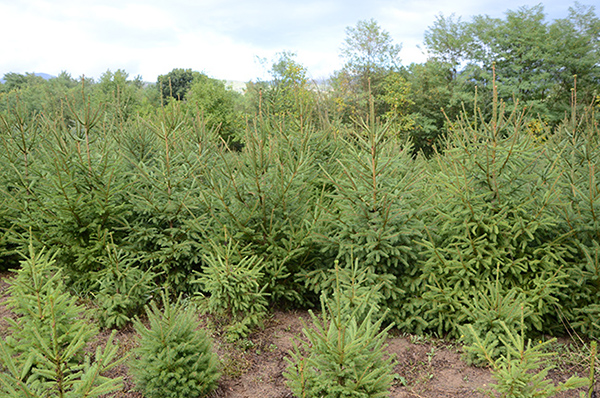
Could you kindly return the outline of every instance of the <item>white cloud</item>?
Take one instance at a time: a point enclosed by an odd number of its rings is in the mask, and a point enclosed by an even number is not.
[[[146,81],[155,81],[158,75],[167,73],[174,68],[192,68],[222,79],[250,80],[258,77],[265,78],[265,69],[255,61],[257,56],[272,60],[276,52],[287,51],[296,52],[298,61],[308,68],[310,75],[316,78],[325,77],[341,67],[339,49],[345,37],[345,27],[354,26],[358,20],[374,18],[390,33],[395,42],[404,44],[401,56],[404,64],[424,61],[425,57],[419,48],[425,31],[438,14],[462,16],[467,21],[474,15],[487,13],[501,18],[505,10],[519,8],[521,0],[508,0],[503,3],[477,0],[450,2],[439,0],[374,0],[367,2],[360,0],[174,0],[52,0],[0,0],[1,36],[11,40],[4,40],[0,54],[0,76],[8,72],[41,72],[57,74],[64,69],[76,77],[82,74],[98,78],[105,70],[125,69],[132,76],[141,74]],[[552,8],[546,8],[566,16],[568,6],[561,0],[548,0]],[[539,0],[529,0],[534,6]]]

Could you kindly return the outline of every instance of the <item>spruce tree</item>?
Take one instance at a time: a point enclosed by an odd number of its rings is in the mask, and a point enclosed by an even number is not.
[[[496,339],[489,335],[482,339],[470,324],[465,330],[472,336],[473,343],[465,348],[475,355],[486,359],[492,370],[492,375],[497,383],[490,386],[503,398],[527,398],[536,397],[543,398],[555,396],[557,393],[590,385],[590,379],[573,376],[566,381],[555,385],[551,380],[547,379],[548,373],[553,367],[547,359],[555,354],[547,352],[547,346],[553,343],[555,339],[535,344],[530,340],[526,342],[523,318],[521,315],[520,324],[521,328],[520,333],[510,329],[504,322],[500,322],[505,336],[499,338],[505,353],[497,359],[493,358],[491,352],[495,349]]]
[[[25,104],[18,100],[14,109],[9,106],[7,114],[0,114],[0,269],[5,270],[18,266],[20,258],[16,250],[18,246],[14,241],[14,231],[18,225],[17,221],[23,210],[22,203],[32,200],[34,194],[31,188],[36,178],[33,172],[35,168],[41,129],[39,117],[31,117],[26,113]]]
[[[533,309],[525,319],[527,330],[557,331],[560,326],[557,309],[561,306],[562,288],[568,275],[564,268],[570,254],[553,208],[560,197],[557,188],[560,177],[556,162],[551,162],[544,156],[547,150],[544,145],[535,145],[534,137],[526,131],[527,120],[523,112],[505,113],[503,105],[493,102],[494,112],[490,120],[482,121],[477,110],[472,118],[464,114],[453,125],[453,132],[445,153],[435,159],[437,170],[432,180],[434,189],[433,210],[427,218],[427,238],[423,242],[425,260],[422,265],[423,296],[414,299],[412,304],[424,323],[411,325],[417,330],[429,329],[441,334],[449,332],[457,336],[460,323],[471,323],[481,316],[487,317],[485,306],[479,306],[484,312],[470,312],[468,306],[498,278],[498,293],[523,292],[525,302]]]
[[[363,314],[369,303],[365,301],[354,302],[348,299],[352,296],[341,289],[338,275],[333,297],[328,300],[325,294],[321,296],[322,313],[319,317],[311,311],[312,327],[304,326],[303,333],[307,340],[299,342],[290,353],[290,358],[286,358],[289,364],[284,374],[289,386],[296,397],[305,398],[319,397],[334,398],[350,397],[370,398],[387,397],[395,376],[393,372],[394,359],[384,352],[386,336],[391,325],[382,330],[382,318],[373,322],[373,309]]]
[[[101,327],[116,328],[121,328],[133,320],[134,316],[140,315],[144,311],[144,306],[150,299],[152,292],[157,289],[153,280],[155,276],[151,270],[142,270],[139,265],[139,259],[123,250],[117,249],[116,245],[113,243],[106,246],[107,256],[102,259],[103,269],[97,273],[98,286],[96,296],[100,310],[98,317]]]
[[[596,338],[600,337],[600,304],[598,300],[600,293],[600,166],[600,129],[598,123],[597,106],[590,106],[578,114],[574,102],[571,115],[560,127],[555,135],[550,138],[548,145],[552,150],[551,155],[557,159],[563,172],[561,180],[561,200],[555,211],[561,222],[561,228],[568,237],[567,243],[572,249],[573,254],[569,261],[568,293],[564,298],[565,303],[564,314],[572,327],[588,336]],[[573,102],[577,101],[574,89]]]
[[[146,309],[150,328],[146,327],[138,318],[134,323],[135,329],[141,336],[139,347],[134,350],[135,359],[131,361],[130,366],[136,385],[146,398],[181,398],[185,397],[194,398],[208,394],[215,388],[220,375],[217,366],[218,357],[212,352],[211,342],[209,338],[199,326],[195,312],[192,307],[186,307],[180,298],[174,305],[170,303],[164,291],[162,294],[163,310],[159,309],[157,304],[153,301]]]
[[[131,246],[131,251],[139,255],[144,267],[159,275],[156,281],[176,293],[182,292],[191,293],[194,288],[191,284],[193,271],[199,271],[201,264],[200,252],[196,248],[196,240],[192,234],[193,230],[203,230],[202,221],[206,212],[204,208],[198,208],[198,198],[203,194],[199,183],[205,167],[209,167],[211,161],[208,153],[213,149],[210,143],[212,138],[202,127],[190,122],[192,118],[178,102],[174,102],[162,108],[156,115],[142,122],[145,131],[132,132],[125,142],[127,146],[124,151],[130,171],[127,175],[132,187],[128,192],[127,199],[131,205],[132,214],[126,228]],[[142,158],[134,152],[139,145],[145,146],[146,156]]]
[[[305,303],[303,279],[297,277],[297,273],[314,264],[315,250],[307,239],[317,216],[313,205],[321,187],[318,171],[318,164],[327,160],[318,157],[318,151],[330,149],[326,140],[332,138],[327,134],[320,134],[312,127],[283,116],[259,115],[254,125],[249,127],[244,138],[244,148],[239,154],[224,150],[216,152],[222,160],[221,167],[216,167],[207,175],[206,188],[203,198],[205,208],[210,210],[213,222],[208,231],[214,236],[219,234],[225,225],[231,238],[242,247],[249,247],[253,253],[263,259],[263,271],[271,301],[279,303]]]
[[[253,327],[262,324],[262,319],[266,314],[267,296],[264,292],[266,287],[263,282],[262,260],[255,255],[247,255],[248,250],[241,249],[229,240],[225,246],[211,241],[212,253],[206,254],[204,258],[207,264],[196,282],[203,286],[203,290],[209,293],[208,302],[208,311],[216,319],[220,319],[219,323],[224,324],[228,340],[234,340],[241,337],[247,337]]]
[[[113,344],[114,334],[110,338],[105,347],[97,349],[93,361],[85,351],[86,344],[98,331],[84,319],[82,308],[76,304],[76,299],[66,292],[61,279],[61,273],[54,264],[54,258],[44,253],[36,253],[30,244],[29,256],[21,263],[21,267],[10,289],[9,305],[18,318],[8,319],[10,336],[0,343],[0,359],[6,371],[0,374],[0,395],[11,397],[97,397],[121,388],[121,378],[111,379],[101,375],[123,361],[116,359],[118,347]]]
[[[36,148],[38,161],[32,164],[30,172],[35,183],[30,185],[32,194],[27,197],[14,197],[13,205],[20,209],[17,233],[31,229],[36,242],[42,246],[49,247],[58,252],[57,259],[69,287],[80,292],[89,292],[93,282],[93,272],[100,270],[102,259],[105,255],[106,238],[110,235],[119,243],[124,234],[123,224],[130,207],[125,196],[128,186],[116,142],[111,135],[112,127],[103,117],[103,107],[94,105],[86,92],[88,87],[82,86],[80,95],[67,99],[63,113],[41,117],[41,128],[44,132]],[[20,236],[19,243],[25,248],[30,237],[25,233]]]
[[[374,284],[381,284],[381,304],[389,308],[388,318],[399,324],[409,315],[403,306],[408,292],[416,288],[414,281],[418,274],[419,247],[416,242],[420,240],[423,227],[419,217],[422,211],[424,201],[420,193],[424,176],[421,159],[413,159],[410,145],[403,146],[391,137],[391,124],[380,125],[374,122],[362,124],[361,129],[345,140],[345,150],[338,157],[339,169],[336,174],[325,173],[332,188],[321,204],[324,208],[324,214],[312,238],[321,246],[327,261],[320,263],[313,272],[304,272],[306,282],[316,293],[333,284],[332,270],[335,259],[350,269],[356,261],[366,270],[366,275]]]

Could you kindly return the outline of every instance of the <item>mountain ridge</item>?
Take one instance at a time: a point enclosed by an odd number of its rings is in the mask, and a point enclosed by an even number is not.
[[[51,78],[56,78],[56,76],[41,72],[33,72],[33,75],[40,77],[41,77],[46,80],[53,79]],[[4,84],[5,82],[4,76],[6,75],[5,73],[1,79],[0,77],[0,83]],[[29,72],[27,72],[23,74],[29,74]],[[9,72],[6,74],[10,73],[12,72]]]

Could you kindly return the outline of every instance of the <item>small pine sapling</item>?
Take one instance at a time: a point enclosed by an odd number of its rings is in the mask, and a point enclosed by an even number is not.
[[[383,317],[386,312],[382,307],[385,298],[382,292],[386,285],[394,283],[393,278],[386,278],[386,275],[378,275],[373,271],[372,267],[361,267],[357,258],[345,268],[340,268],[336,259],[335,266],[335,279],[332,293],[335,295],[336,291],[340,291],[342,295],[342,301],[347,303],[349,309],[351,309],[359,324],[371,313],[371,320],[375,321]]]
[[[463,314],[458,320],[466,318],[468,325],[459,326],[462,340],[465,346],[471,346],[474,342],[473,335],[468,328],[475,330],[477,336],[481,336],[486,343],[486,355],[495,360],[501,356],[507,354],[506,347],[500,343],[500,337],[508,340],[503,324],[507,325],[510,330],[517,330],[520,324],[521,313],[525,319],[537,316],[526,303],[527,299],[523,293],[514,287],[505,292],[499,282],[499,272],[497,272],[495,284],[488,282],[484,287],[484,291],[479,292],[468,300],[463,300],[461,307]],[[488,359],[478,351],[466,350],[465,355],[467,363],[477,365],[487,365]]]
[[[146,309],[150,327],[148,329],[138,318],[134,322],[134,327],[141,336],[140,345],[134,351],[135,358],[130,362],[130,368],[137,386],[146,398],[164,398],[197,397],[206,395],[214,389],[220,376],[218,369],[218,358],[212,351],[210,339],[199,326],[195,312],[192,307],[185,307],[180,299],[174,304],[170,303],[165,293],[162,293],[163,311],[160,310],[154,301]]]
[[[355,307],[348,299],[348,295],[341,291],[338,279],[332,300],[327,300],[325,295],[321,295],[322,317],[310,312],[313,323],[311,328],[305,326],[303,332],[307,340],[295,345],[287,360],[289,365],[283,375],[295,396],[304,398],[317,397],[338,398],[351,396],[365,398],[386,397],[396,376],[393,372],[394,359],[384,353],[385,341],[391,325],[381,331],[382,318],[373,323],[372,318],[374,310],[372,309],[359,321],[357,316],[364,308],[365,302]]]
[[[108,254],[104,261],[105,267],[98,274],[99,289],[96,297],[100,306],[99,321],[102,327],[113,328],[121,328],[133,320],[133,317],[138,315],[144,310],[144,305],[148,302],[155,287],[153,280],[155,275],[151,270],[144,271],[135,264],[137,260],[116,248],[114,244],[108,244],[107,249]]]
[[[96,334],[96,329],[82,318],[83,309],[76,304],[76,299],[66,292],[61,279],[61,274],[54,265],[54,258],[44,253],[36,254],[31,244],[29,257],[22,261],[21,267],[10,289],[11,296],[9,304],[13,311],[19,317],[15,320],[8,318],[10,335],[4,341],[0,341],[0,361],[5,370],[0,375],[0,395],[14,397],[96,397],[121,389],[122,378],[112,379],[101,375],[119,364],[125,359],[116,359],[118,347],[113,344],[114,333],[109,339],[104,348],[98,347],[93,362],[85,352],[86,343]]]
[[[262,270],[262,260],[255,255],[250,256],[244,255],[244,249],[240,250],[238,245],[229,240],[227,246],[222,246],[211,241],[212,253],[204,254],[204,259],[207,264],[203,269],[203,273],[197,280],[210,295],[208,299],[208,309],[209,313],[222,319],[226,324],[227,339],[234,341],[240,338],[246,337],[252,328],[261,324],[262,320],[266,313],[265,284],[261,288]]]
[[[464,348],[469,352],[481,357],[485,357],[492,368],[492,375],[497,383],[491,386],[503,398],[527,398],[536,397],[543,398],[555,396],[559,392],[575,389],[589,385],[589,379],[573,376],[563,383],[555,385],[547,377],[548,372],[552,369],[552,365],[547,362],[547,358],[553,356],[555,353],[546,352],[546,348],[556,340],[552,339],[538,344],[532,344],[531,340],[525,343],[524,323],[523,316],[521,316],[521,333],[514,333],[502,320],[500,323],[508,339],[497,337],[505,347],[506,355],[501,355],[499,359],[494,359],[490,353],[496,348],[491,342],[496,341],[488,336],[483,340],[478,336],[472,325],[468,325],[467,330],[472,335],[473,341],[472,345]]]

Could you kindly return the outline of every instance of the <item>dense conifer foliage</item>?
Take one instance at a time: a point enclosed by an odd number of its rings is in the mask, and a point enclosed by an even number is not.
[[[522,306],[525,332],[560,334],[572,329],[588,337],[600,337],[600,224],[598,99],[598,20],[593,8],[576,6],[567,18],[546,23],[542,6],[508,12],[505,19],[478,17],[468,24],[453,17],[439,17],[425,37],[432,58],[422,65],[400,66],[398,45],[372,20],[348,30],[345,68],[326,85],[312,84],[293,53],[281,53],[272,65],[272,81],[249,83],[245,95],[228,89],[224,83],[184,68],[162,76],[160,88],[120,71],[107,71],[99,81],[72,79],[66,72],[48,82],[33,75],[10,75],[0,87],[0,256],[2,269],[19,268],[18,253],[28,253],[29,245],[52,254],[68,290],[98,300],[98,318],[104,327],[122,327],[132,320],[158,291],[165,290],[170,296],[204,294],[211,313],[227,319],[232,335],[245,336],[272,306],[308,308],[319,304],[321,292],[331,292],[337,262],[342,280],[359,290],[355,277],[379,287],[372,299],[373,319],[394,324],[404,331],[460,336],[469,324],[482,336],[508,336],[501,325],[516,326]],[[547,59],[541,36],[560,46],[560,51]],[[521,58],[516,57],[513,44],[526,41]],[[578,62],[571,55],[583,51],[587,55]],[[383,51],[369,58],[361,51]],[[173,95],[164,92],[169,77]]]
[[[16,320],[10,321],[9,336],[0,343],[0,396],[99,396],[117,389],[120,382],[101,375],[118,363],[112,338],[90,358],[83,348],[97,330],[89,324],[77,297],[85,299],[102,328],[122,328],[133,322],[142,339],[130,365],[139,389],[148,397],[196,396],[212,392],[220,376],[210,340],[196,322],[195,302],[229,342],[247,338],[274,308],[320,308],[303,331],[305,340],[292,349],[285,378],[296,397],[385,397],[394,379],[393,359],[382,354],[387,331],[393,326],[404,332],[459,338],[465,345],[468,362],[491,365],[498,382],[494,387],[503,396],[546,396],[594,381],[575,378],[557,386],[547,382],[546,343],[532,344],[532,336],[574,333],[591,340],[600,338],[600,181],[599,20],[593,7],[575,6],[567,18],[547,22],[541,5],[507,12],[506,19],[439,17],[424,38],[431,57],[425,64],[401,67],[398,47],[373,19],[349,29],[344,54],[347,64],[325,84],[309,82],[307,70],[287,51],[273,62],[270,82],[248,82],[245,94],[228,89],[225,83],[189,69],[177,69],[159,77],[159,85],[147,84],[121,70],[105,73],[98,81],[73,79],[66,73],[46,81],[34,75],[7,74],[0,88],[0,269],[18,269],[10,294]]]
[[[305,306],[317,305],[320,292],[331,289],[336,261],[347,274],[357,267],[360,275],[380,287],[376,305],[389,310],[385,319],[408,331],[459,335],[461,325],[472,324],[483,333],[503,334],[500,322],[515,324],[514,308],[525,307],[524,324],[529,333],[564,333],[564,326],[598,337],[598,205],[598,128],[595,103],[581,111],[573,98],[571,116],[556,128],[540,125],[525,110],[509,109],[495,96],[490,117],[476,109],[453,120],[442,152],[428,158],[414,154],[410,141],[389,132],[395,124],[376,118],[374,106],[358,128],[344,129],[294,113],[273,115],[263,110],[247,120],[241,148],[234,150],[185,103],[172,102],[150,114],[117,122],[106,106],[96,103],[85,84],[65,100],[62,113],[26,114],[21,104],[1,114],[2,152],[0,243],[5,267],[13,267],[16,254],[32,245],[52,253],[69,289],[98,298],[103,326],[122,327],[134,317],[157,289],[164,288],[174,295],[200,293],[208,297],[213,313],[226,314],[244,336],[247,326],[256,325],[268,305]]]

